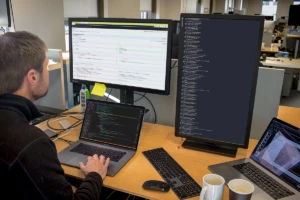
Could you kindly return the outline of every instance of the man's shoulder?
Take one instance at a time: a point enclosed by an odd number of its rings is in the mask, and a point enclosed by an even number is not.
[[[14,159],[21,152],[28,146],[33,143],[39,140],[44,138],[49,140],[48,136],[42,131],[38,128],[29,124],[26,120],[22,120],[22,118],[17,118],[13,119],[9,117],[9,118],[6,119],[2,117],[0,117],[0,140],[2,143],[0,147],[0,159],[1,158],[7,161],[8,163]],[[3,150],[2,152],[1,150],[2,148]]]

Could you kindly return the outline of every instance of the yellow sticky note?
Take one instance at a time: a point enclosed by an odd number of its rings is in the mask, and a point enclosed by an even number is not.
[[[106,90],[106,86],[103,84],[95,83],[95,84],[92,90],[91,94],[99,96],[102,96],[103,97]]]

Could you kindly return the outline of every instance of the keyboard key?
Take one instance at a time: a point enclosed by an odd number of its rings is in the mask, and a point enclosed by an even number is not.
[[[102,155],[106,157],[110,158],[111,161],[117,162],[127,153],[125,152],[120,151],[104,148],[92,145],[84,144],[85,143],[81,143],[69,151],[74,152],[81,154],[89,156],[93,156],[95,154]]]
[[[233,166],[236,170],[240,172],[244,175],[251,181],[268,194],[273,198],[275,199],[279,199],[294,195],[294,193],[289,190],[278,182],[273,179],[250,162],[246,162],[248,163],[243,163],[236,165]]]
[[[174,192],[179,198],[179,199],[183,199],[190,198],[195,196],[199,196],[201,191],[201,188],[196,182],[178,163],[162,148],[159,148],[151,150],[145,151],[144,150],[143,154],[157,171],[161,176],[169,185]]]

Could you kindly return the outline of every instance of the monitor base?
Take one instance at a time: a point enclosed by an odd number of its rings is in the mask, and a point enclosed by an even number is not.
[[[126,104],[130,104],[133,105],[134,103],[134,91],[130,90],[128,90],[120,89],[120,103]]]
[[[182,146],[185,148],[197,150],[211,153],[218,154],[231,157],[236,157],[237,149],[239,148],[227,145],[223,145],[207,142],[202,142],[195,140],[187,139],[183,142]]]

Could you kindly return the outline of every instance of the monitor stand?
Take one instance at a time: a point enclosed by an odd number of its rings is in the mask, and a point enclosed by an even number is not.
[[[182,146],[186,148],[202,151],[211,153],[223,155],[231,157],[236,157],[237,149],[238,149],[237,147],[233,147],[228,145],[211,143],[212,142],[203,142],[195,140],[187,139],[183,142]]]
[[[134,91],[130,90],[128,90],[120,89],[120,103],[126,104],[130,104],[133,105],[134,103]]]

